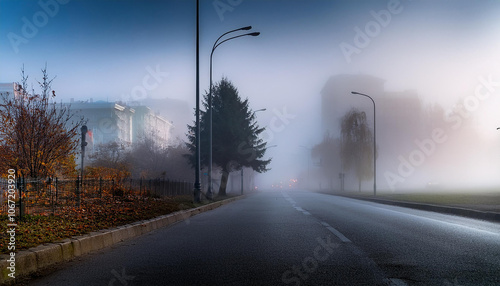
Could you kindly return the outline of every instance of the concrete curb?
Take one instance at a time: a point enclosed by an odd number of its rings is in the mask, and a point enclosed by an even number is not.
[[[343,197],[374,202],[384,204],[416,209],[435,212],[449,214],[471,218],[485,220],[493,222],[500,222],[500,213],[490,212],[486,212],[475,210],[456,207],[435,205],[431,204],[418,203],[398,201],[374,198],[368,198],[352,196],[336,194],[335,195]]]
[[[35,272],[56,264],[108,247],[125,240],[133,238],[189,218],[193,216],[219,207],[245,197],[244,195],[205,205],[192,209],[181,211],[158,217],[125,225],[88,234],[38,246],[30,249],[17,252],[15,258],[15,280],[7,275],[11,272],[6,268],[10,266],[7,260],[10,256],[6,254],[0,255],[0,267],[1,271],[0,280],[0,285],[10,285],[16,282],[20,278],[28,276]]]

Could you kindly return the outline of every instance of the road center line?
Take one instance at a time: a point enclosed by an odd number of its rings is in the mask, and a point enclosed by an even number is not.
[[[331,226],[327,223],[326,222],[322,222],[320,223],[324,226],[331,232],[336,236],[343,242],[347,243],[351,243],[351,241],[340,232]]]
[[[343,242],[346,243],[351,243],[351,241],[345,236],[340,232],[331,226],[327,223],[322,221],[320,221],[321,224]],[[292,204],[292,207],[301,212],[305,215],[308,215],[313,217],[316,219],[311,213],[305,210],[298,206],[296,206],[296,202],[287,194],[283,192],[282,193],[282,194],[285,199],[286,200]]]
[[[384,281],[386,285],[395,286],[406,286],[407,284],[403,281],[399,279],[393,279],[387,278],[387,275],[380,268],[375,261],[374,261],[365,253],[359,248],[349,239],[345,236],[339,231],[327,223],[328,222],[321,221],[313,215],[307,211],[296,205],[296,202],[286,193],[282,192],[285,199],[291,203],[292,207],[306,215],[309,215],[315,219],[324,227],[333,234],[344,243],[350,243],[345,245],[351,250],[353,254],[357,256],[365,262],[372,270],[375,276],[377,276],[380,280]]]

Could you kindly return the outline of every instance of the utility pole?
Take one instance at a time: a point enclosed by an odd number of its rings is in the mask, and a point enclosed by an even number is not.
[[[80,183],[78,187],[77,188],[77,206],[80,207],[81,197],[81,193],[83,190],[83,185],[84,167],[85,147],[86,146],[87,146],[86,138],[86,134],[88,130],[87,126],[83,125],[81,128],[81,170]]]
[[[197,0],[196,3],[196,112],[195,143],[195,153],[196,160],[195,172],[194,195],[194,199],[193,199],[195,203],[201,201],[201,195],[200,172],[200,120],[199,113],[200,115],[199,92],[199,0]]]

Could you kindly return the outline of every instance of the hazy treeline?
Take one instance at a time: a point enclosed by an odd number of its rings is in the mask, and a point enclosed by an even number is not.
[[[144,178],[146,179],[155,178],[185,181],[193,181],[194,175],[193,169],[189,165],[185,155],[189,152],[184,142],[179,140],[171,145],[163,146],[153,139],[153,135],[151,134],[142,137],[138,142],[128,147],[116,142],[111,142],[97,146],[96,150],[93,154],[89,156],[89,163],[86,168],[88,175],[92,177],[96,177],[100,176],[122,178],[128,177],[135,178]]]

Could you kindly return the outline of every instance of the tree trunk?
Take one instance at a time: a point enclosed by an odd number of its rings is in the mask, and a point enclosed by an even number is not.
[[[220,187],[219,186],[219,191],[218,195],[221,196],[226,196],[226,190],[228,179],[228,173],[227,171],[223,171],[222,173]]]

